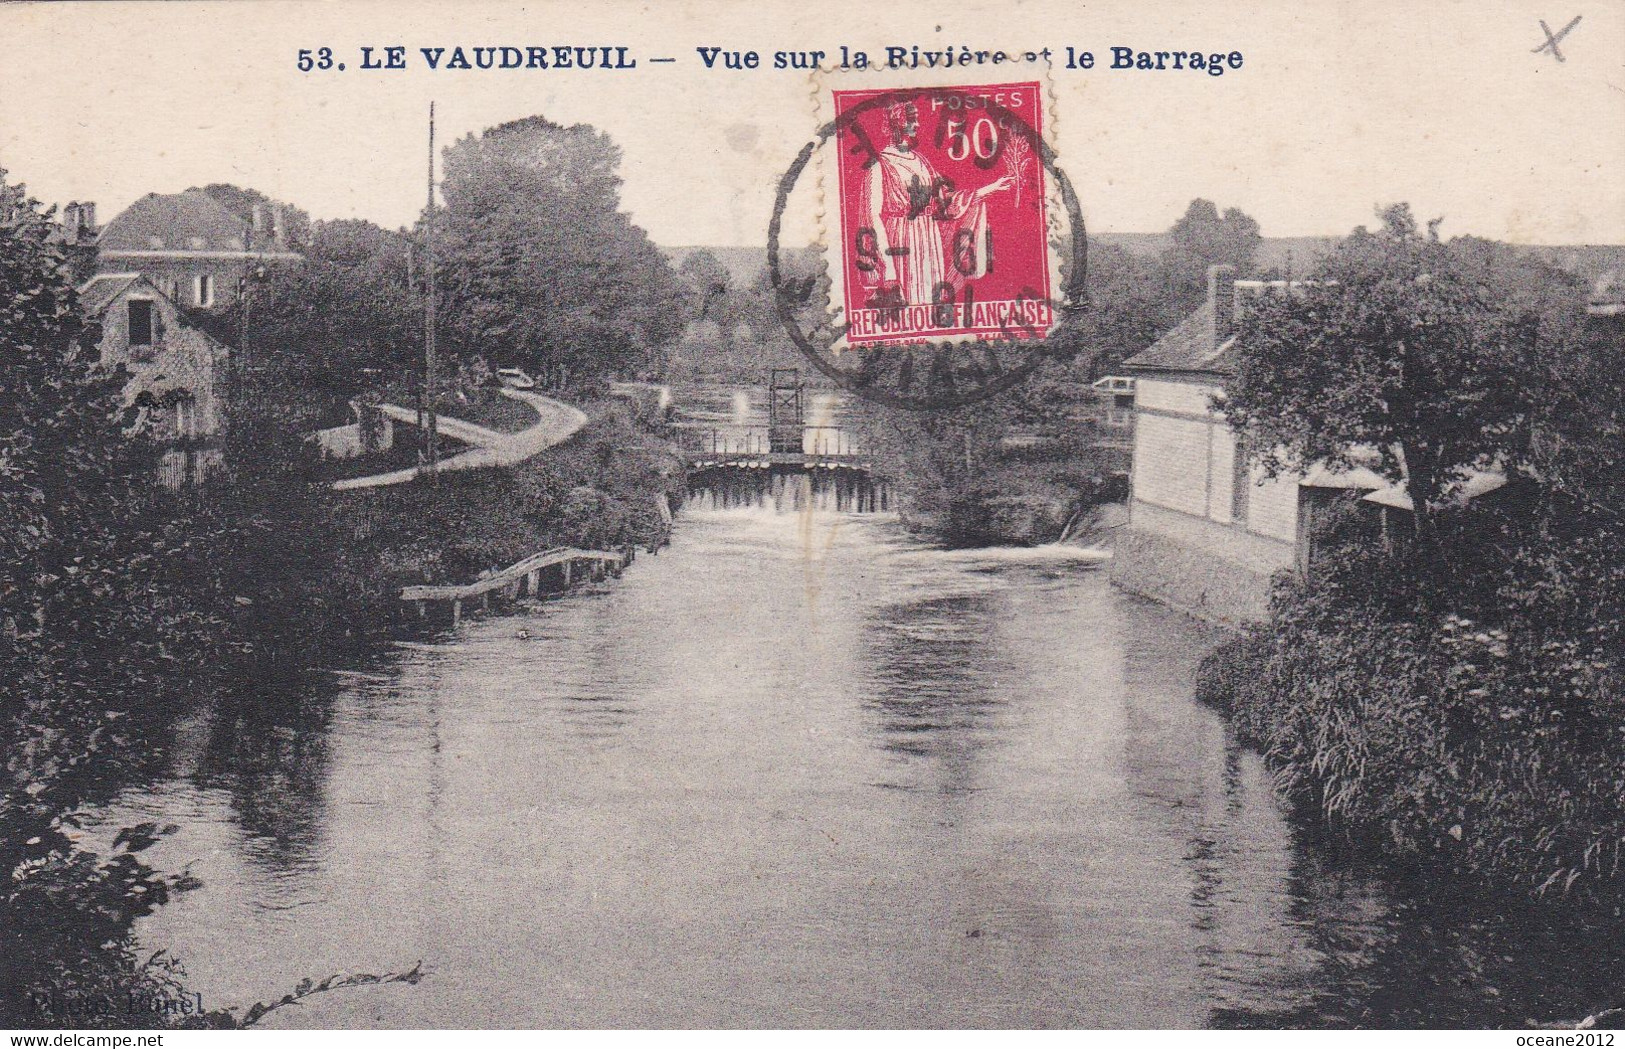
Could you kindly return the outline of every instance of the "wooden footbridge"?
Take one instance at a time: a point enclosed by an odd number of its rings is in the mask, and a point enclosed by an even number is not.
[[[630,546],[618,551],[599,551],[565,547],[554,548],[524,559],[504,569],[486,574],[472,583],[460,585],[416,585],[403,588],[400,600],[415,604],[419,618],[427,618],[429,605],[436,603],[449,603],[454,627],[462,620],[465,602],[478,601],[482,609],[489,609],[493,601],[510,601],[541,595],[545,572],[557,585],[551,589],[567,589],[581,572],[590,580],[601,580],[607,575],[619,576],[626,565],[635,559],[635,550]]]

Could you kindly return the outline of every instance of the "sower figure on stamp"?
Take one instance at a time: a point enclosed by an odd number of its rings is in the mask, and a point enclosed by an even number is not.
[[[874,232],[879,265],[868,277],[879,284],[872,306],[926,305],[952,299],[963,281],[984,275],[987,261],[980,249],[962,253],[968,263],[957,267],[948,265],[957,244],[980,246],[986,243],[987,216],[984,198],[1012,187],[1014,179],[1009,174],[971,191],[957,190],[951,180],[939,176],[930,162],[918,152],[919,115],[914,102],[896,102],[885,108],[889,145],[879,152],[862,187],[866,197],[860,209]],[[938,289],[946,283],[946,294]]]

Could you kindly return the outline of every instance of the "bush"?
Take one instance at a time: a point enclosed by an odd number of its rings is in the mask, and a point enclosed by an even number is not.
[[[219,518],[220,550],[201,560],[223,576],[217,588],[241,599],[229,603],[230,635],[254,650],[267,672],[292,653],[298,665],[311,663],[311,654],[344,649],[395,626],[402,611],[398,590],[410,584],[467,582],[552,546],[569,545],[602,550],[660,543],[667,529],[654,500],[681,490],[682,466],[616,407],[605,407],[571,440],[515,467],[445,472],[435,484],[423,478],[408,484],[338,493],[294,475],[275,475],[211,494],[199,512]]]
[[[1228,714],[1236,713],[1236,701],[1246,687],[1250,678],[1269,657],[1271,637],[1266,629],[1251,625],[1240,637],[1219,645],[1201,661],[1196,671],[1194,691],[1197,700]]]
[[[1264,751],[1286,796],[1348,833],[1371,837],[1390,853],[1429,868],[1542,895],[1619,893],[1625,837],[1625,706],[1619,648],[1620,568],[1615,564],[1587,575],[1586,540],[1547,535],[1539,557],[1512,548],[1498,564],[1475,549],[1453,558],[1446,550],[1424,576],[1365,546],[1344,547],[1309,586],[1283,579],[1274,593],[1271,624],[1255,628],[1206,659],[1199,673],[1198,695],[1231,713],[1242,739]],[[1559,587],[1550,568],[1554,555],[1570,566]]]

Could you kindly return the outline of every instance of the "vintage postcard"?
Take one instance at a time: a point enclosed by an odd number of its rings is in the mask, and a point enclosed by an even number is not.
[[[1088,1029],[1131,1043],[1148,1031],[1487,1029],[1520,1046],[1611,1047],[1625,1001],[1625,2],[1386,0],[824,2],[820,0],[0,2],[0,1023],[16,1046],[184,1046],[244,1027],[333,1044],[358,1032],[533,1031],[871,1031]]]

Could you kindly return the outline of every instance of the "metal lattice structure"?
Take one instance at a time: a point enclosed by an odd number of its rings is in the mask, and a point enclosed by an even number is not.
[[[804,417],[803,388],[798,369],[788,368],[773,368],[770,375],[768,406],[769,412],[769,451],[779,453],[801,453],[803,449]]]

